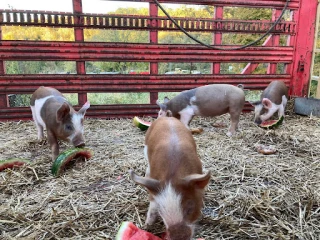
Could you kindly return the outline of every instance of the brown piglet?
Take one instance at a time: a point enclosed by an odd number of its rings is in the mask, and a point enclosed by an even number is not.
[[[158,116],[165,116],[169,109],[172,113],[173,117],[180,119],[183,124],[188,128],[188,126],[194,116],[212,117],[221,115],[226,113],[230,113],[231,123],[227,136],[231,136],[235,134],[237,127],[238,129],[239,118],[245,103],[245,95],[243,91],[243,85],[235,86],[228,84],[212,84],[210,85],[203,86],[189,90],[184,91],[170,100],[166,96],[164,99],[164,103],[157,102],[160,109]]]
[[[83,121],[86,110],[90,107],[90,103],[87,101],[77,113],[72,106],[60,92],[53,88],[40,86],[33,94],[30,102],[33,119],[36,125],[38,132],[38,139],[41,140],[44,138],[44,129],[46,129],[48,141],[52,152],[52,158],[54,161],[59,154],[58,138],[59,139],[70,142],[76,147],[81,147],[85,146]]]
[[[265,121],[271,118],[275,113],[276,112],[278,112],[278,116],[279,118],[285,115],[285,109],[288,99],[288,89],[284,82],[282,81],[272,81],[262,93],[259,101],[251,102],[250,102],[255,108],[255,114],[254,121],[256,124],[260,124]]]
[[[166,227],[166,236],[168,240],[190,240],[194,233],[194,224],[200,215],[203,204],[203,199],[204,189],[210,179],[210,171],[203,173],[202,164],[198,156],[195,141],[190,131],[177,119],[173,117],[160,117],[154,121],[146,132],[144,153],[145,157],[148,161],[148,166],[146,172],[145,177],[138,176],[130,169],[131,178],[138,184],[144,187],[148,190],[150,203],[145,224],[148,226],[154,223],[158,215],[161,217]]]

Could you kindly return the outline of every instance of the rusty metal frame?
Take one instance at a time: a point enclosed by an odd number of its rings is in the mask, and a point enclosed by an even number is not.
[[[37,11],[28,11],[2,10],[0,13],[0,24],[10,26],[18,26],[22,25],[29,26],[43,26],[66,27],[70,28],[79,27],[83,28],[133,30],[149,30],[151,29],[161,31],[177,31],[178,29],[172,22],[165,17],[154,16],[124,15],[112,15],[90,14],[77,14],[76,16],[71,13],[52,13]],[[179,25],[188,31],[213,32],[226,32],[249,33],[264,33],[270,29],[274,22],[263,20],[258,21],[240,20],[207,19],[205,18],[175,18]],[[270,33],[295,34],[295,22],[286,22],[284,21],[277,24]],[[74,21],[77,16],[78,21]]]
[[[306,93],[310,75],[311,54],[314,38],[314,25],[317,0],[290,0],[288,8],[291,12],[291,21],[281,21],[263,45],[258,47],[251,47],[241,50],[231,50],[227,51],[213,50],[200,45],[158,44],[158,31],[177,31],[176,27],[165,18],[158,15],[158,8],[152,0],[132,0],[132,1],[149,3],[149,16],[138,16],[99,14],[83,14],[81,0],[73,0],[73,13],[30,11],[14,11],[6,9],[0,9],[0,27],[6,25],[16,26],[69,27],[74,29],[75,42],[28,41],[2,40],[0,30],[0,121],[13,120],[24,120],[31,119],[31,112],[29,108],[13,108],[8,106],[8,94],[31,94],[39,85],[52,86],[66,93],[78,93],[78,101],[81,106],[87,99],[87,93],[94,92],[150,92],[150,104],[106,105],[100,105],[92,106],[88,111],[87,116],[100,118],[131,117],[135,115],[141,115],[156,116],[158,108],[155,103],[158,97],[158,92],[180,91],[207,84],[216,83],[226,83],[233,84],[244,83],[246,89],[255,90],[260,90],[266,87],[269,82],[277,79],[282,80],[290,87],[290,95],[295,96],[302,96]],[[222,46],[222,34],[227,33],[263,33],[276,20],[285,4],[284,0],[160,0],[161,3],[182,3],[187,4],[210,5],[215,7],[215,12],[211,19],[203,18],[178,18],[179,25],[191,32],[211,32],[213,36],[213,44]],[[77,74],[54,74],[6,75],[4,66],[5,61],[75,61]],[[86,74],[85,61],[134,61],[148,62],[150,66],[150,75],[125,75]],[[136,30],[149,32],[149,44],[115,43],[84,42],[84,29],[104,29]],[[211,74],[191,75],[164,75],[158,74],[158,66],[159,62],[212,62]],[[273,8],[273,16],[271,21],[259,21],[227,20],[223,19],[224,7],[234,7]],[[249,62],[242,74],[222,75],[220,71],[221,63],[238,63]],[[268,64],[268,73],[262,75],[252,74],[254,70],[260,63]],[[279,40],[282,35],[288,36],[287,46],[279,46]],[[278,63],[283,63],[286,67],[282,74],[277,74],[276,69]],[[252,109],[247,103],[244,111]]]

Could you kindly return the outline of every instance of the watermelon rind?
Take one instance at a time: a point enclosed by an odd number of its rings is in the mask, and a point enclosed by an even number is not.
[[[276,128],[281,125],[284,119],[284,116],[282,116],[278,119],[279,120],[271,124],[263,124],[263,123],[259,125],[261,128],[267,129],[271,129]]]
[[[11,159],[1,160],[0,161],[0,171],[1,171],[8,168],[18,167],[22,165],[30,163],[30,160],[26,159],[16,158],[9,158]]]
[[[151,123],[144,121],[140,119],[138,119],[140,118],[136,116],[133,118],[133,122],[135,126],[139,128],[143,131],[147,130],[151,124]]]
[[[160,240],[162,239],[156,236],[151,233],[141,229],[138,227],[133,223],[129,221],[126,221],[121,223],[121,225],[116,236],[116,240]]]
[[[124,223],[123,221],[120,227],[116,236],[116,240],[123,240],[123,237],[126,230],[129,226],[130,225],[132,224],[133,225],[131,222],[129,222],[125,221]]]
[[[64,151],[58,155],[52,166],[51,171],[53,175],[58,176],[60,175],[64,168],[67,164],[69,162],[73,159],[78,156],[84,156],[88,159],[92,157],[93,156],[93,152],[91,149],[87,148],[72,148]]]

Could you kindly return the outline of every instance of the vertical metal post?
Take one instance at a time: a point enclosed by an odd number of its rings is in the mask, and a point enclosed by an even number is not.
[[[4,108],[9,107],[9,102],[6,94],[0,94],[0,108]],[[4,75],[5,73],[5,62],[2,60],[0,60],[0,75]],[[2,29],[0,25],[0,42],[2,39]]]
[[[158,6],[154,3],[149,2],[149,13],[150,17],[157,17],[158,15]],[[150,43],[158,44],[158,30],[150,30],[149,35],[149,39]],[[154,75],[158,74],[158,65],[157,61],[156,63],[151,62],[153,63],[150,63],[150,72],[151,76],[152,74]],[[157,99],[158,99],[158,92],[150,92],[150,102],[151,104],[155,104]],[[152,19],[151,21],[151,25],[153,26],[157,26],[158,23],[156,19]]]
[[[287,39],[286,47],[287,46],[294,46],[296,40],[294,39],[296,39],[295,35],[289,35]],[[289,74],[291,74],[292,73],[293,65],[291,62],[290,64],[286,64],[285,66],[284,73]],[[290,21],[297,21],[296,16],[297,14],[294,13],[297,11],[291,11],[290,14]]]
[[[214,19],[219,20],[223,19],[223,7],[219,6],[214,6]],[[221,45],[222,43],[222,33],[216,32],[213,36],[213,45]],[[220,63],[213,63],[212,66],[212,71],[211,69],[212,74],[220,74]]]
[[[289,95],[294,96],[307,96],[310,78],[310,70],[312,58],[313,44],[315,44],[314,40],[315,30],[316,15],[318,0],[301,0],[300,7],[298,11],[297,32],[294,55],[293,59],[292,78]]]
[[[83,28],[76,26],[80,23],[81,19],[81,14],[83,13],[82,4],[82,0],[72,0],[73,2],[73,11],[76,16],[75,15],[74,22],[75,25],[74,30],[75,42],[84,42],[84,33]],[[86,74],[85,63],[85,61],[76,61],[76,66],[77,74]],[[83,105],[87,100],[87,93],[78,93],[78,103],[79,105]]]
[[[310,71],[311,78],[309,84],[309,89],[310,89],[313,78],[312,77],[314,70],[315,57],[316,53],[320,53],[320,49],[317,49],[317,41],[319,32],[320,22],[320,3],[318,3],[317,11],[317,15],[316,22],[315,31],[314,46],[312,59]],[[319,99],[320,97],[320,68],[319,71],[319,75],[318,73],[319,78],[317,78],[317,86],[316,95],[315,97]],[[310,92],[309,90],[308,96],[310,96]]]
[[[273,42],[271,44],[273,47],[278,46],[279,46],[280,40],[280,35],[278,34],[273,34],[272,37],[271,41]],[[268,65],[267,74],[276,74],[277,66],[277,64],[275,63],[271,63]],[[279,10],[273,9],[272,17],[272,21],[274,22],[278,19],[281,14],[281,10]]]

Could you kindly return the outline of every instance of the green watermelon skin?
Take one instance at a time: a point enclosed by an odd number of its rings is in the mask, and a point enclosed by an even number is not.
[[[30,160],[17,158],[9,158],[11,159],[4,160],[0,160],[0,171],[3,171],[4,169],[17,167],[30,163]]]
[[[93,156],[93,152],[91,149],[87,148],[70,148],[72,149],[68,149],[59,154],[52,166],[51,171],[54,176],[59,176],[63,170],[66,165],[73,159],[79,156],[83,156],[88,159],[92,157]]]
[[[136,226],[131,222],[130,222],[127,221],[122,223],[116,236],[116,240],[160,240],[162,239],[148,232],[141,229]]]
[[[143,131],[145,131],[150,127],[151,123],[151,122],[144,121],[140,119],[137,116],[133,118],[133,121],[134,125],[141,129]]]
[[[267,129],[273,129],[279,127],[282,123],[284,119],[284,116],[282,116],[277,120],[275,120],[268,124],[267,121],[265,123],[261,123],[259,126],[262,128]]]

